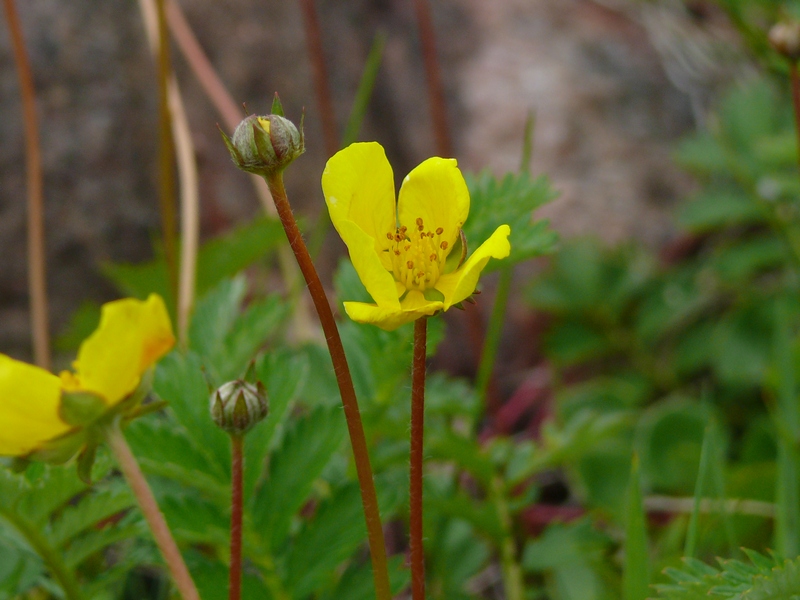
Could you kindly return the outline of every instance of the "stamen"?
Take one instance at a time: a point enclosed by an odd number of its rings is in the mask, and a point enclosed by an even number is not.
[[[444,231],[442,227],[438,227],[440,228],[437,228],[435,233],[438,235],[441,235],[443,232]]]
[[[396,239],[395,238],[395,237],[392,233],[388,232],[387,231],[386,237],[387,235],[387,239],[392,240]]]
[[[435,254],[432,254],[429,256],[429,260],[432,262],[436,261],[438,258],[439,257]]]
[[[409,260],[406,264],[408,269],[410,270],[414,268],[414,262]]]
[[[442,250],[446,250],[448,246],[448,242],[446,241],[442,241],[440,245],[440,247]]]
[[[418,227],[422,227],[423,225],[423,219],[419,217],[416,220],[416,224]]]

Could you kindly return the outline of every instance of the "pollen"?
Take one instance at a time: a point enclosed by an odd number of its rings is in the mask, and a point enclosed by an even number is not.
[[[408,290],[423,291],[434,286],[441,275],[441,268],[447,255],[448,242],[440,239],[444,232],[444,227],[438,227],[431,231],[426,228],[423,218],[419,217],[414,220],[417,233],[412,235],[407,226],[403,225],[387,233],[387,238],[390,242],[389,246],[393,277]]]

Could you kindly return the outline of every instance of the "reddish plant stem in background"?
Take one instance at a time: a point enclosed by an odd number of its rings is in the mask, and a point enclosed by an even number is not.
[[[300,7],[302,12],[308,50],[311,63],[313,80],[317,102],[319,107],[326,153],[329,158],[339,149],[339,137],[337,133],[336,120],[322,43],[322,33],[314,0],[300,0]]]
[[[107,429],[106,438],[110,448],[116,459],[118,464],[136,499],[183,600],[200,600],[199,594],[173,537],[144,476],[117,423]]]
[[[199,43],[180,8],[174,0],[167,0],[165,8],[167,22],[179,49],[186,59],[204,91],[220,114],[227,128],[233,130],[242,119],[242,108],[236,104],[210,62]]]
[[[325,292],[293,215],[285,190],[281,172],[266,178],[288,240],[303,275],[323,329],[339,387],[359,482],[367,529],[377,600],[391,600],[391,595],[383,531],[366,440],[351,375],[337,326]]]
[[[160,187],[159,202],[161,215],[164,252],[170,279],[170,288],[176,301],[178,297],[178,263],[175,198],[175,183],[174,164],[175,152],[172,134],[172,118],[169,105],[170,57],[165,11],[165,0],[156,0],[158,23],[159,51],[157,62],[158,72],[159,104],[159,145]]]
[[[50,357],[46,276],[46,257],[44,237],[44,218],[42,170],[35,91],[32,72],[24,43],[21,24],[14,0],[4,0],[3,2],[10,33],[18,73],[25,131],[27,184],[27,230],[28,278],[34,359],[38,366],[50,370]]]
[[[231,464],[232,472],[232,490],[231,501],[230,552],[229,593],[229,600],[241,600],[242,560],[242,524],[243,502],[243,435],[231,435],[232,460]]]
[[[447,114],[443,87],[436,49],[435,32],[431,11],[427,0],[415,0],[414,2],[418,23],[428,90],[428,94],[435,139],[436,151],[439,156],[446,157],[452,156],[452,149],[447,119]]]
[[[424,404],[426,369],[426,359],[427,317],[415,320],[412,377],[410,448],[410,483],[409,514],[410,557],[412,581],[412,600],[425,600],[425,573],[423,535],[423,451],[424,429]]]
[[[792,95],[798,148],[798,165],[800,168],[800,76],[798,73],[797,63],[794,61],[790,61],[790,74]]]

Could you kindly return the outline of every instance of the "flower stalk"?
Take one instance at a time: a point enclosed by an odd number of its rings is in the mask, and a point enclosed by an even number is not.
[[[391,596],[384,538],[367,445],[352,379],[344,350],[338,330],[328,299],[292,212],[285,189],[281,170],[265,176],[288,240],[303,275],[323,329],[340,391],[358,477],[366,522],[377,600],[391,600]]]
[[[120,429],[119,422],[115,421],[106,430],[106,440],[141,509],[156,542],[183,600],[200,600],[199,594],[181,554],[164,518],[157,504],[154,496],[137,462]]]
[[[425,600],[425,572],[423,538],[423,451],[424,429],[424,402],[426,371],[427,337],[427,316],[414,321],[414,340],[412,378],[410,450],[410,481],[409,516],[410,559],[412,580],[412,600]]]
[[[229,600],[241,600],[242,563],[242,525],[243,503],[243,435],[231,435],[232,461],[231,465],[232,473],[230,544]]]

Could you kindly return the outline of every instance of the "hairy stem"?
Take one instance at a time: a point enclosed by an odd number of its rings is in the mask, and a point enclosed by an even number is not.
[[[800,168],[800,76],[797,65],[795,61],[790,61],[790,75],[792,98],[794,113],[797,139],[798,153],[798,165]]]
[[[106,431],[106,438],[110,448],[116,459],[121,470],[131,489],[150,528],[157,545],[163,557],[183,600],[201,600],[198,592],[175,541],[157,504],[151,489],[121,431],[118,423],[113,423]]]
[[[427,318],[423,317],[415,321],[412,378],[410,450],[410,485],[409,516],[410,557],[412,581],[412,600],[425,600],[425,571],[423,537],[423,448],[424,426],[424,404],[426,369]]]
[[[44,235],[44,215],[42,173],[35,91],[32,72],[22,36],[22,28],[14,0],[3,0],[6,17],[9,27],[19,80],[25,130],[27,189],[27,223],[28,277],[34,358],[37,366],[50,370],[50,356],[48,318],[48,306],[46,280],[46,259]]]
[[[338,329],[325,292],[293,215],[285,190],[281,172],[266,179],[290,245],[303,275],[323,329],[340,391],[359,482],[368,535],[377,600],[391,600],[385,545],[379,510],[367,445],[352,379]]]
[[[243,502],[243,435],[231,435],[232,458],[231,469],[232,467],[230,547],[229,600],[241,600],[242,561],[242,524]]]

